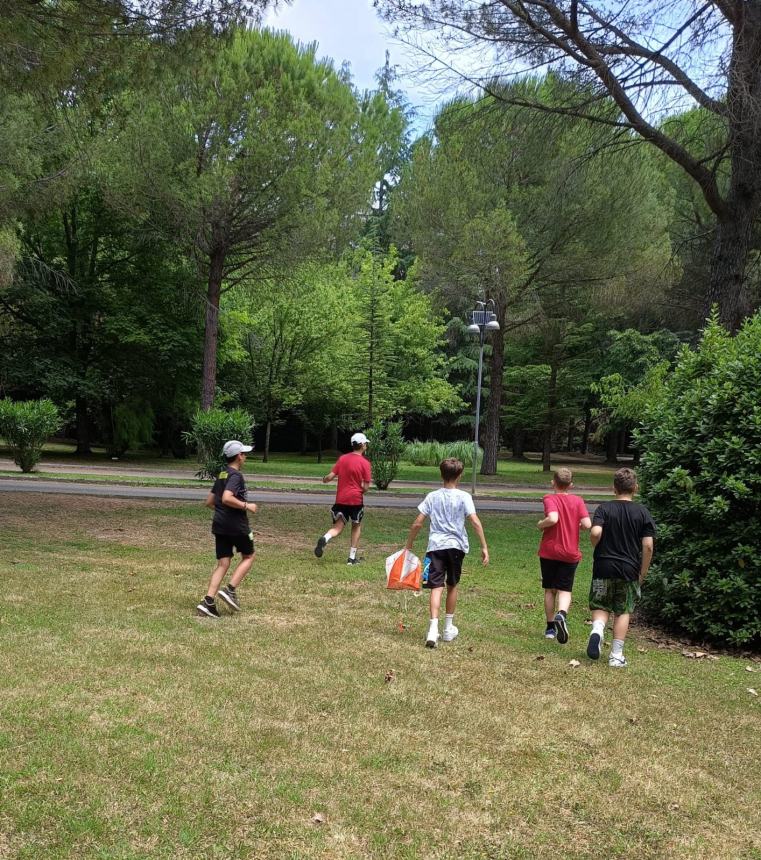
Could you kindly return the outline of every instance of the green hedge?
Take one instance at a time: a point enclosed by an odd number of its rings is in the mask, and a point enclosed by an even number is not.
[[[438,466],[443,459],[450,458],[456,458],[462,461],[466,466],[472,465],[474,444],[467,441],[443,442],[432,441],[426,442],[415,440],[405,446],[403,458],[407,461],[418,466]],[[479,446],[478,453],[478,465],[480,466],[483,456],[483,451]]]
[[[0,403],[0,435],[7,443],[11,450],[14,461],[24,472],[31,472],[41,457],[43,446],[47,439],[59,429],[61,421],[58,409],[52,401],[45,399],[34,401],[21,401],[15,402],[4,398]]]
[[[698,638],[738,645],[761,645],[761,382],[761,316],[756,315],[733,338],[713,318],[695,350],[684,349],[673,373],[664,380],[662,392],[648,408],[638,442],[644,452],[640,473],[644,498],[658,525],[654,566],[644,588],[643,609],[650,619]]]

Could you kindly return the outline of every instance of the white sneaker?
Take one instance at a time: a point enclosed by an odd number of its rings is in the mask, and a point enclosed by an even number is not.
[[[451,642],[458,636],[459,630],[454,624],[449,627],[444,629],[442,637],[441,636],[443,642]]]
[[[628,663],[623,653],[619,654],[610,654],[608,662],[609,667],[618,668],[624,668],[628,667]]]
[[[426,640],[425,644],[427,648],[436,648],[438,641],[441,637],[437,630],[434,634],[429,630]]]

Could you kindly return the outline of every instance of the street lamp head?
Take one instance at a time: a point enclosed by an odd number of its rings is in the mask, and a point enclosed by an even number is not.
[[[500,329],[499,323],[495,320],[491,320],[486,324],[485,329],[488,331],[496,331]]]
[[[481,331],[480,326],[475,323],[471,323],[466,330],[468,333],[479,335]]]

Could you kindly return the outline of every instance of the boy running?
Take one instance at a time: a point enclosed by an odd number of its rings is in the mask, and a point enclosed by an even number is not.
[[[351,543],[347,565],[359,564],[357,552],[361,529],[361,523],[364,513],[363,498],[371,483],[371,469],[369,461],[364,456],[368,442],[367,437],[359,431],[351,437],[352,451],[340,457],[328,475],[322,478],[323,483],[328,483],[334,479],[338,479],[335,503],[331,509],[333,527],[317,540],[314,553],[318,558],[322,557],[325,547],[329,541],[341,534],[347,522],[351,521]]]
[[[439,463],[443,487],[428,494],[418,506],[420,513],[411,526],[405,548],[411,552],[414,542],[426,518],[430,516],[430,527],[427,554],[430,558],[429,578],[424,587],[431,589],[430,600],[430,621],[425,645],[429,648],[435,648],[440,638],[445,642],[452,642],[460,632],[453,622],[457,599],[457,592],[464,557],[470,549],[465,524],[466,518],[470,520],[479,539],[483,566],[489,563],[488,549],[482,525],[476,513],[472,497],[467,493],[457,488],[463,472],[463,463],[455,458],[448,458]],[[439,615],[443,590],[445,583],[447,587],[443,636],[439,634]]]
[[[631,468],[621,468],[614,475],[615,500],[600,504],[595,511],[592,522],[591,542],[594,547],[593,568],[589,605],[592,612],[592,631],[588,640],[587,655],[594,660],[599,659],[604,631],[610,615],[614,615],[613,640],[608,663],[610,667],[622,668],[628,665],[623,653],[624,642],[628,629],[631,614],[640,596],[640,586],[647,574],[652,558],[656,530],[654,522],[646,507],[632,500],[638,489],[636,474]]]
[[[581,498],[568,492],[573,486],[571,469],[561,468],[555,471],[552,482],[554,492],[543,497],[545,517],[538,522],[538,528],[543,532],[538,553],[540,561],[546,620],[545,639],[555,639],[562,644],[568,643],[567,613],[570,607],[575,573],[582,556],[579,550],[579,529],[591,529],[591,521],[586,506]]]
[[[234,612],[241,610],[236,589],[251,568],[254,558],[253,534],[248,521],[247,512],[256,513],[257,505],[246,502],[246,487],[241,471],[246,461],[247,454],[253,450],[252,446],[247,446],[236,440],[230,440],[223,446],[223,455],[227,464],[226,470],[221,471],[207,497],[206,506],[214,509],[212,532],[215,536],[217,564],[212,573],[206,596],[197,607],[198,615],[213,618],[221,617],[215,602],[218,595]],[[221,583],[230,566],[235,550],[241,553],[241,559],[225,588],[220,589]]]

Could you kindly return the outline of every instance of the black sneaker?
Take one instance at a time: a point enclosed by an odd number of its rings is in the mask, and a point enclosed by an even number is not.
[[[354,557],[356,558],[348,558],[347,561],[347,565],[355,565],[359,564],[362,560],[358,557]]]
[[[589,638],[587,648],[587,656],[591,659],[595,660],[599,659],[601,651],[601,636],[597,633],[592,633]]]
[[[220,618],[220,614],[215,603],[209,604],[204,600],[199,603],[197,607],[197,612],[200,617]]]
[[[223,600],[233,611],[240,611],[240,604],[235,593],[230,592],[226,587],[224,587],[219,591],[217,596]]]
[[[569,634],[566,616],[559,612],[554,616],[554,621],[557,641],[561,644],[566,644],[569,639]]]
[[[319,558],[323,555],[324,548],[327,542],[324,536],[319,537],[316,545],[314,551],[315,556]]]

